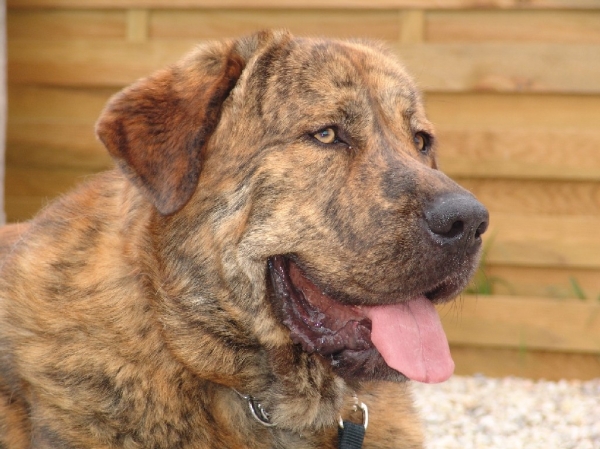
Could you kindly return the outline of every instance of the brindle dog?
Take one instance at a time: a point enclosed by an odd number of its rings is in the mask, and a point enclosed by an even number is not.
[[[202,45],[176,64],[130,86],[110,100],[97,125],[97,134],[117,163],[119,169],[99,175],[46,208],[29,225],[4,236],[0,291],[0,448],[287,448],[336,448],[338,418],[362,421],[363,415],[352,411],[354,394],[371,411],[364,448],[421,448],[423,438],[404,380],[436,382],[451,376],[453,365],[434,304],[449,300],[462,290],[474,270],[488,218],[486,208],[437,169],[434,133],[414,84],[392,54],[374,43],[293,38],[288,32],[263,32],[246,38]]]

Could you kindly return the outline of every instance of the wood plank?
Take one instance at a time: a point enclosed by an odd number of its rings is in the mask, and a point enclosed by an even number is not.
[[[49,168],[73,168],[99,171],[113,165],[106,151],[95,137],[94,124],[108,98],[114,93],[114,89],[97,89],[48,88],[33,86],[20,86],[10,85],[9,90],[9,118],[7,126],[7,142],[6,159],[9,166]]]
[[[600,164],[600,153],[596,150],[600,144],[600,132],[596,124],[600,122],[600,96],[543,95],[463,94],[451,94],[429,93],[426,97],[426,107],[430,118],[438,127],[440,163],[443,170],[457,177],[488,177],[581,180],[597,180]]]
[[[90,171],[100,171],[112,167],[112,161],[103,145],[96,139],[92,124],[79,125],[75,124],[62,124],[54,123],[48,124],[37,123],[17,125],[12,123],[7,129],[6,162],[10,167],[60,169],[66,168],[83,169]]]
[[[5,206],[8,222],[17,222],[31,219],[38,211],[56,197],[70,190],[94,173],[88,169],[70,169],[19,167],[7,165],[5,179]]]
[[[560,131],[597,131],[600,120],[600,95],[569,95],[565,93],[540,95],[523,93],[513,94],[479,92],[477,93],[427,93],[425,98],[428,116],[440,129],[478,131],[494,131],[507,132],[515,130],[522,132],[535,131],[551,132]],[[517,137],[530,140],[525,133]],[[540,134],[535,134],[533,138],[538,138]]]
[[[580,299],[579,292],[574,289],[580,290],[586,300],[593,301],[600,301],[600,270],[569,268],[562,269],[549,267],[544,268],[532,267],[518,267],[486,264],[483,275],[478,275],[481,282],[485,282],[488,287],[491,282],[493,289],[493,294],[503,295],[534,296],[561,299]]]
[[[463,178],[454,178],[458,183],[473,193],[481,202],[487,206],[491,214],[515,215],[557,218],[564,216],[584,216],[600,218],[600,182],[549,182],[530,180],[481,179]]]
[[[55,169],[7,166],[5,181],[5,190],[7,198],[44,198],[51,199],[66,192],[85,180],[89,176],[93,174],[92,171],[84,169]]]
[[[492,43],[460,44],[395,45],[396,51],[425,91],[446,92],[477,91],[552,93],[556,92],[586,94],[584,93],[600,93],[600,45],[536,44]]]
[[[35,216],[48,202],[48,198],[28,197],[23,197],[5,196],[5,209],[8,223],[17,223],[29,220]]]
[[[439,306],[439,311],[448,339],[452,344],[485,347],[514,348],[524,350],[543,350],[590,353],[600,355],[600,302],[563,301],[541,298],[507,297],[495,296],[481,297],[463,296],[457,302]]]
[[[597,217],[579,216],[565,216],[555,217],[508,214],[492,214],[490,218],[490,230],[487,234],[487,238],[493,237],[494,241],[488,253],[488,262],[492,264],[518,266],[600,269],[600,253],[597,249],[600,245],[600,221]]]
[[[425,14],[423,10],[406,10],[400,12],[401,32],[400,30],[399,42],[402,44],[418,44],[424,42]]]
[[[47,123],[88,125],[93,132],[93,126],[108,99],[119,89],[81,89],[66,87],[47,87],[12,84],[8,86],[8,105],[9,127],[13,124],[26,124]]]
[[[325,11],[312,9],[300,10],[287,10],[281,9],[261,11],[251,10],[159,10],[151,12],[150,35],[152,39],[193,39],[197,40],[233,37],[251,33],[264,28],[286,28],[297,35],[310,35],[348,38],[353,37],[364,37],[385,40],[396,40],[399,33],[399,20],[397,11],[355,10],[339,10]]]
[[[600,357],[595,354],[571,353],[543,351],[539,351],[499,348],[484,348],[469,346],[451,345],[452,356],[456,364],[455,375],[470,375],[481,374],[491,377],[499,377],[514,376],[526,378],[558,381],[562,379],[581,380],[588,380],[600,377]]]
[[[430,42],[482,42],[487,41],[510,42],[550,42],[563,44],[570,43],[600,43],[600,11],[548,11],[538,10],[534,11],[478,10],[456,11],[441,10],[443,11],[430,11],[427,15],[425,31],[426,40]]]
[[[600,180],[600,175],[596,166],[589,167],[579,170],[575,167],[566,167],[561,171],[559,166],[553,166],[533,164],[523,164],[518,161],[494,161],[486,160],[484,161],[472,160],[465,158],[454,159],[442,158],[441,167],[443,171],[453,177],[463,178],[470,176],[476,178],[494,178],[515,179],[519,180],[528,178],[536,180],[567,180],[596,181]]]
[[[155,70],[174,62],[194,47],[196,42],[178,40],[142,43],[133,43],[118,41],[102,41],[82,40],[60,41],[14,40],[8,43],[8,63],[9,83],[53,85],[62,86],[84,86],[93,87],[108,86],[121,87],[151,73]]]
[[[526,180],[600,181],[600,129],[590,129],[574,130],[567,128],[544,129],[526,128],[525,124],[523,128],[491,129],[486,130],[472,129],[457,129],[438,127],[439,157],[439,164],[442,170],[453,177],[479,179],[486,178]],[[452,118],[444,116],[439,120],[452,120]]]
[[[335,8],[387,9],[400,8],[446,9],[453,8],[523,8],[528,9],[543,8],[572,9],[594,9],[598,7],[597,0],[529,0],[525,3],[521,0],[373,0],[369,1],[361,0],[336,0]],[[7,0],[7,7],[12,8],[161,8],[165,6],[164,0]],[[332,8],[331,4],[316,0],[306,0],[299,2],[292,0],[254,0],[250,2],[243,0],[172,0],[168,3],[170,8],[191,8],[195,7],[208,8],[288,8],[292,9],[315,8],[328,9]]]
[[[425,90],[440,92],[483,91],[526,92],[600,93],[600,46],[589,45],[511,44],[436,44],[424,45],[396,45],[397,51]],[[118,41],[47,41],[13,40],[8,42],[8,64],[9,82],[64,85],[109,86],[124,85],[161,67],[176,60],[193,47],[193,43],[185,40],[153,41],[143,44],[125,43]]]
[[[20,39],[62,40],[75,39],[115,39],[124,38],[126,34],[126,24],[124,12],[111,10],[92,11],[88,10],[16,10],[12,9],[7,11],[7,40]]]
[[[143,43],[147,41],[149,36],[149,25],[150,11],[146,9],[132,9],[127,11],[127,41],[134,43]]]

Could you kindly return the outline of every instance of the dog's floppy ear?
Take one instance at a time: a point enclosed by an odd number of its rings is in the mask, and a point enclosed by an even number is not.
[[[200,154],[219,121],[222,104],[236,83],[249,58],[257,49],[275,36],[272,32],[262,32],[240,41],[210,43],[200,47],[178,63],[147,78],[140,80],[114,96],[101,114],[96,126],[97,135],[126,176],[148,196],[159,212],[166,215],[176,212],[186,204],[196,189],[201,167]]]

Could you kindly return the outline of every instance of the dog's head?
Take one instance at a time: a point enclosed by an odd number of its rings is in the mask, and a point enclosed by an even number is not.
[[[235,387],[260,390],[267,383],[281,400],[292,393],[332,400],[345,382],[366,379],[440,381],[452,374],[453,364],[434,304],[451,299],[464,288],[476,266],[483,233],[487,226],[487,210],[470,195],[437,169],[435,135],[413,82],[391,53],[372,43],[298,39],[284,32],[264,32],[240,40],[208,44],[197,49],[179,63],[129,87],[112,99],[97,125],[98,135],[129,180],[140,189],[157,211],[150,227],[158,270],[154,276],[160,298],[160,312],[169,345],[181,360],[201,375]],[[316,412],[296,419],[297,426],[316,422]]]

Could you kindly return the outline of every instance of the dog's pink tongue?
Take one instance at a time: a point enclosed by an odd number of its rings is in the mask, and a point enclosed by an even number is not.
[[[438,314],[432,302],[423,296],[401,304],[385,306],[365,307],[364,310],[372,323],[371,340],[389,366],[405,375],[408,379],[428,383],[435,383],[445,381],[454,373],[454,363],[450,354],[449,345]]]

